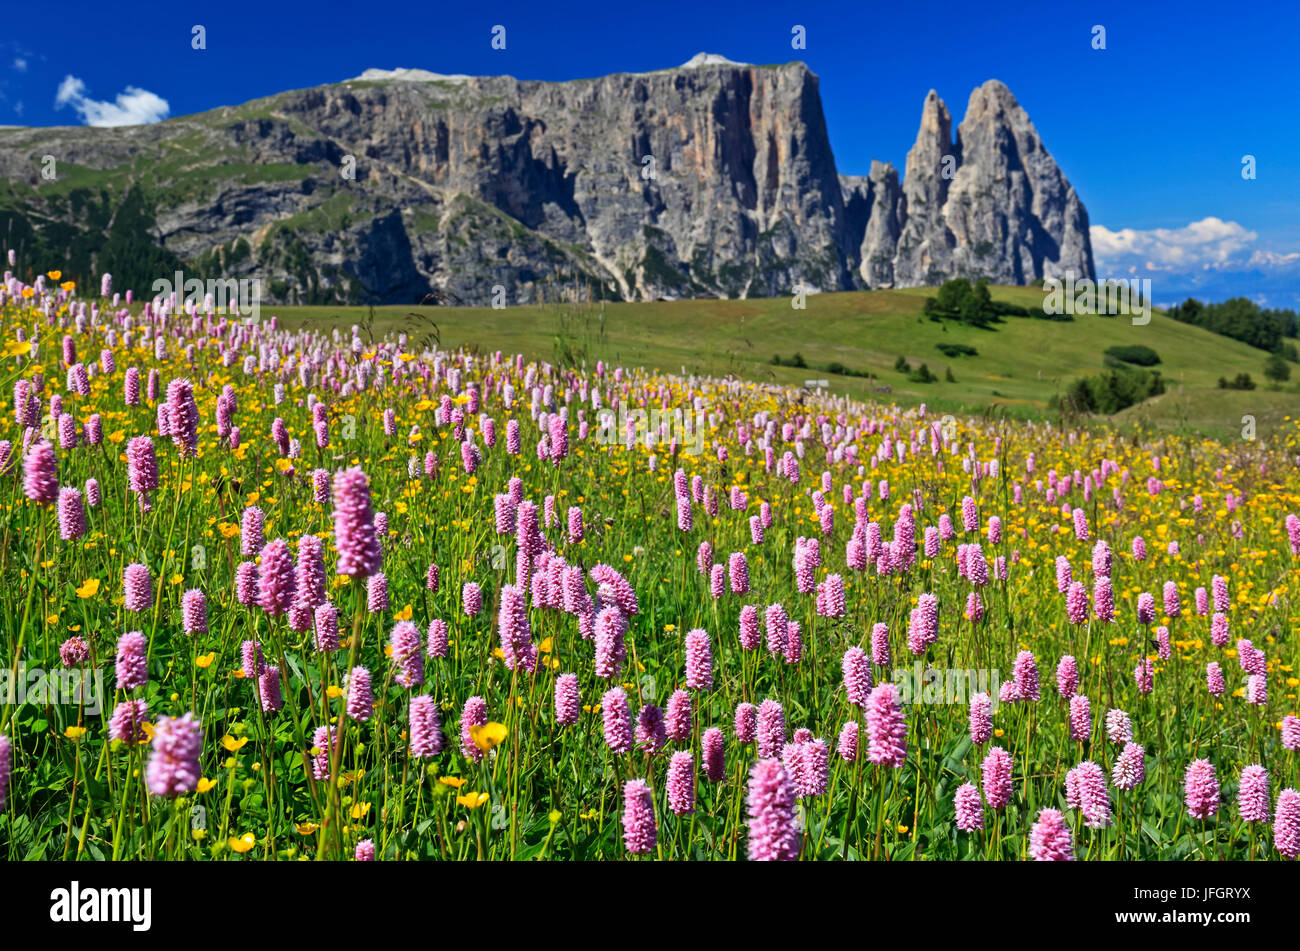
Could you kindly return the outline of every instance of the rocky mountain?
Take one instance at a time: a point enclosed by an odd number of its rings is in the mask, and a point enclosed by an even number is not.
[[[948,110],[933,91],[927,98],[902,185],[893,166],[874,162],[867,177],[838,176],[823,116],[817,78],[803,63],[754,67],[703,53],[678,69],[551,83],[496,77],[443,76],[422,70],[370,70],[355,79],[141,127],[0,129],[0,242],[19,249],[22,258],[90,279],[103,269],[114,273],[116,286],[146,290],[158,276],[260,278],[272,303],[412,303],[428,295],[471,304],[532,302],[578,286],[593,296],[621,299],[776,296],[802,285],[821,290],[932,284],[958,274],[1020,284],[1068,270],[1093,276],[1086,212],[1009,90],[994,80],[974,91],[954,142]]]

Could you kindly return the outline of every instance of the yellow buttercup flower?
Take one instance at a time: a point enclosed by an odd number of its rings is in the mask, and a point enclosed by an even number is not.
[[[100,585],[99,579],[95,578],[90,578],[83,582],[76,590],[78,597],[84,599],[93,597],[98,592]]]
[[[507,737],[507,728],[501,723],[493,721],[481,726],[475,726],[470,729],[471,737],[478,748],[485,752],[496,746]]]
[[[232,837],[228,838],[228,845],[231,850],[239,854],[244,854],[251,850],[256,845],[256,839],[252,833],[247,833],[238,838]]]
[[[490,798],[488,793],[484,792],[471,792],[469,793],[457,796],[457,802],[461,805],[469,809],[476,809]]]

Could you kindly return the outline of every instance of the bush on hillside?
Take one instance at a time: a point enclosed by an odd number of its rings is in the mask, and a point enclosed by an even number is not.
[[[1165,392],[1165,384],[1159,372],[1133,369],[1117,369],[1075,381],[1058,401],[1055,397],[1053,403],[1071,413],[1088,413],[1111,415],[1151,397]]]
[[[1162,363],[1158,353],[1149,347],[1142,345],[1122,345],[1109,347],[1104,351],[1105,355],[1121,362],[1140,366],[1149,367]]]
[[[1252,390],[1256,388],[1256,384],[1248,373],[1240,373],[1232,380],[1228,380],[1223,377],[1218,378],[1218,388],[1222,389],[1245,390]]]

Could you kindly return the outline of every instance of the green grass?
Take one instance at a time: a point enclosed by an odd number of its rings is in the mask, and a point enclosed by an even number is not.
[[[324,232],[347,230],[355,197],[347,191],[339,191],[309,210],[274,223],[269,232],[288,231]]]
[[[899,290],[821,294],[808,297],[806,310],[793,310],[789,298],[605,304],[602,322],[600,305],[534,305],[503,309],[383,307],[376,309],[376,333],[395,328],[415,309],[438,322],[443,346],[521,352],[530,357],[556,359],[558,335],[571,351],[587,359],[712,375],[733,374],[758,381],[800,383],[808,379],[825,379],[834,393],[915,405],[923,402],[943,412],[981,412],[991,409],[1017,418],[1050,417],[1049,401],[1076,378],[1102,372],[1107,347],[1140,343],[1159,352],[1169,392],[1110,419],[1231,438],[1240,436],[1242,415],[1255,415],[1258,434],[1262,438],[1298,405],[1296,388],[1231,392],[1217,389],[1217,378],[1246,371],[1259,380],[1267,354],[1244,344],[1171,319],[1156,310],[1146,326],[1133,326],[1129,317],[1078,316],[1072,323],[1009,317],[992,331],[930,321],[921,314],[932,287]],[[325,328],[365,322],[366,308],[269,307],[292,327],[306,323]],[[1042,305],[1040,288],[998,287],[994,298],[1032,308]],[[914,367],[925,362],[940,382],[917,384],[892,368],[900,354]],[[935,348],[942,343],[974,346],[979,355],[948,359]],[[807,369],[770,365],[774,354],[787,360],[797,351],[805,357]],[[873,377],[835,376],[824,369],[832,362]],[[956,383],[943,382],[944,370],[951,367]],[[892,388],[888,395],[874,391],[881,384]]]

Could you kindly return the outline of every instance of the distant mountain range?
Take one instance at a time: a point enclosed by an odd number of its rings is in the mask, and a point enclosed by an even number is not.
[[[892,164],[875,162],[865,178],[837,174],[815,75],[802,63],[757,67],[702,53],[678,69],[560,82],[441,75],[420,70],[369,70],[354,80],[291,92],[147,126],[0,129],[0,240],[34,268],[58,267],[87,281],[110,270],[116,285],[147,293],[153,279],[183,268],[187,277],[260,278],[269,303],[412,303],[428,298],[472,304],[533,302],[579,284],[594,296],[626,300],[787,295],[800,285],[820,291],[930,285],[958,275],[1018,285],[1068,273],[1095,278],[1087,211],[1010,91],[994,79],[974,90],[955,136],[948,107],[930,91],[902,181]]]

